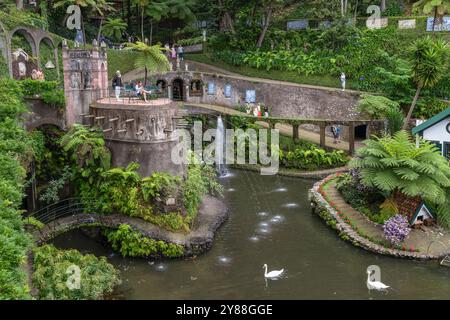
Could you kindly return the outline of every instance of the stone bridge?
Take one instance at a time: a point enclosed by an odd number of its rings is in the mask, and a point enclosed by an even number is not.
[[[379,126],[370,128],[370,121],[363,118],[357,110],[357,104],[360,98],[360,93],[355,91],[343,91],[339,89],[314,86],[234,75],[228,75],[205,72],[183,71],[152,75],[152,81],[172,100],[179,101],[192,106],[205,105],[224,107],[235,110],[237,106],[242,106],[246,104],[260,104],[268,107],[270,116],[278,118],[305,119],[299,126],[307,130],[331,136],[331,130],[326,130],[327,125],[334,124],[346,123],[342,129],[342,137],[347,140],[351,140],[352,136],[356,139],[363,140],[369,137],[371,132],[378,130]],[[326,119],[326,127],[314,120]]]
[[[30,97],[26,98],[26,102],[29,108],[30,112],[24,115],[24,123],[25,127],[29,132],[41,126],[46,125],[52,125],[57,127],[62,130],[66,130],[65,112],[64,110],[47,104],[43,102],[42,98],[34,98]]]
[[[150,238],[180,245],[184,247],[184,256],[193,256],[202,253],[211,248],[215,232],[228,217],[228,210],[224,202],[213,197],[209,196],[205,196],[199,209],[194,227],[190,233],[174,232],[163,229],[142,219],[127,216],[120,214],[103,215],[80,213],[67,216],[56,219],[48,223],[41,229],[37,229],[32,232],[35,240],[36,244],[41,245],[62,234],[71,230],[87,227],[99,227],[116,229],[123,224],[128,224],[136,231],[140,232],[144,236]]]
[[[40,28],[36,28],[25,26],[18,26],[13,29],[9,30],[0,22],[0,54],[6,59],[10,77],[17,79],[24,78],[17,73],[16,62],[17,58],[13,57],[12,45],[14,36],[19,36],[24,38],[31,48],[31,52],[27,52],[27,54],[36,58],[36,61],[32,63],[34,68],[38,67],[41,68],[48,61],[41,61],[41,49],[44,44],[51,48],[53,52],[53,64],[56,69],[57,75],[59,80],[60,74],[58,56],[58,47],[59,43],[53,37],[50,33]],[[30,77],[32,70],[26,70],[26,77]]]

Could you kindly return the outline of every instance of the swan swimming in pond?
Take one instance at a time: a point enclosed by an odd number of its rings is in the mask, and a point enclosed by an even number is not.
[[[383,291],[389,288],[390,287],[386,285],[379,281],[371,281],[370,278],[371,272],[369,269],[367,272],[367,286],[369,289],[370,290],[375,289],[373,290]]]
[[[267,269],[267,264],[264,264],[263,267],[265,269],[265,273],[264,274],[265,278],[276,278],[280,276],[284,271],[284,269],[271,271],[268,274]]]

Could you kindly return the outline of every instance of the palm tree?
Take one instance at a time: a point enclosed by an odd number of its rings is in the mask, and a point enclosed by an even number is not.
[[[448,69],[449,49],[448,43],[443,40],[433,40],[429,37],[427,37],[416,40],[412,48],[412,78],[416,85],[416,92],[402,128],[405,129],[408,125],[422,88],[430,88],[437,84],[446,73]]]
[[[133,0],[134,3],[138,5],[140,9],[141,19],[141,41],[144,42],[144,13],[146,9],[149,5],[150,4],[150,0]]]
[[[427,15],[434,11],[434,16],[432,28],[432,32],[434,30],[436,20],[442,21],[443,16],[450,11],[450,0],[419,0],[413,4],[413,11],[422,13]]]
[[[114,7],[113,8],[112,3],[107,0],[97,0],[97,6],[93,8],[96,12],[96,13],[100,15],[100,23],[98,32],[97,36],[97,40],[98,42],[100,41],[100,37],[102,30],[103,23],[105,15],[105,13],[110,12],[114,12],[116,11]]]
[[[139,69],[144,67],[145,73],[144,85],[146,85],[147,79],[147,75],[148,71],[159,72],[170,71],[170,65],[168,60],[166,56],[162,51],[166,50],[159,45],[155,45],[151,46],[139,41],[135,43],[127,43],[126,50],[133,50],[139,52],[140,54],[135,61],[135,68]]]
[[[104,35],[112,37],[119,42],[122,37],[123,32],[127,29],[127,23],[125,22],[120,18],[108,18],[104,24],[103,29],[103,31]]]
[[[366,186],[375,188],[388,195],[398,194],[402,194],[407,197],[419,197],[434,204],[441,204],[445,201],[446,193],[446,189],[450,187],[450,167],[447,160],[441,156],[439,150],[432,144],[424,140],[420,141],[418,148],[406,131],[399,131],[392,137],[388,136],[372,139],[365,141],[365,146],[358,149],[357,156],[349,164],[351,168],[356,168],[360,170],[361,182]]]

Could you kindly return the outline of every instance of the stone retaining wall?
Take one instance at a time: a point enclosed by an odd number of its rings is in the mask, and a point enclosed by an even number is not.
[[[358,234],[355,230],[340,217],[337,212],[323,196],[319,191],[320,187],[331,179],[335,178],[338,174],[334,174],[314,184],[313,188],[309,192],[309,199],[314,212],[318,215],[332,228],[338,232],[341,238],[350,242],[356,246],[372,252],[396,257],[413,259],[424,260],[438,259],[442,257],[433,255],[416,252],[403,251],[397,249],[387,248],[378,244],[374,243]]]

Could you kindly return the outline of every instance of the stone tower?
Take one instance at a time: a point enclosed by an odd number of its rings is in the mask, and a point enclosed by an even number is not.
[[[64,77],[64,86],[66,98],[66,122],[69,126],[75,123],[82,123],[83,118],[82,114],[89,114],[89,104],[109,95],[108,87],[107,54],[103,48],[99,48],[96,40],[93,40],[93,49],[68,48],[67,41],[63,41],[62,54]]]

